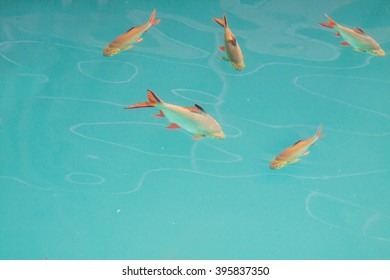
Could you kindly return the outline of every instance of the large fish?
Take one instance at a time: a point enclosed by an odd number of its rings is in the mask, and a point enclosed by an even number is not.
[[[221,139],[226,138],[220,126],[215,119],[208,115],[202,107],[196,104],[194,107],[183,107],[163,102],[152,90],[148,90],[148,102],[142,102],[126,107],[126,109],[132,109],[146,107],[155,107],[159,109],[161,113],[154,115],[158,117],[165,117],[172,123],[166,127],[172,129],[181,128],[193,134],[193,139],[196,140],[206,136]]]
[[[224,27],[224,34],[223,36],[225,44],[224,46],[219,46],[220,50],[225,51],[226,55],[219,56],[224,60],[230,62],[233,67],[237,70],[242,70],[245,66],[243,58],[244,58],[242,52],[238,43],[234,35],[230,29],[227,21],[226,14],[223,15],[223,20],[218,18],[214,18],[215,23],[216,22],[223,27]]]
[[[337,23],[327,15],[325,14],[329,21],[329,23],[320,23],[320,25],[326,27],[335,29],[337,32],[335,35],[343,38],[344,40],[341,44],[345,46],[349,46],[353,47],[355,51],[361,52],[365,52],[370,54],[380,56],[384,56],[385,54],[384,50],[380,46],[374,39],[365,33],[362,29],[358,28],[353,29],[345,27]]]
[[[270,169],[279,169],[285,166],[285,165],[293,163],[299,161],[301,157],[306,155],[310,153],[308,150],[310,146],[314,145],[319,138],[323,137],[322,132],[322,125],[320,125],[315,135],[305,140],[300,140],[291,146],[287,148],[283,151],[270,162]]]
[[[155,20],[156,9],[155,11],[154,9],[149,20],[147,23],[138,27],[133,27],[123,34],[119,36],[115,39],[107,46],[105,48],[103,52],[104,56],[112,56],[122,51],[127,50],[133,48],[135,44],[142,41],[143,39],[141,36],[152,26],[157,24],[161,21],[159,19]]]

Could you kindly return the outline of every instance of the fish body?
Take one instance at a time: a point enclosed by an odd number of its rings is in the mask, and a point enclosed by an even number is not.
[[[160,110],[161,113],[154,115],[158,117],[165,117],[172,123],[167,128],[173,129],[178,128],[182,128],[194,135],[192,139],[197,140],[206,136],[219,139],[226,138],[221,127],[215,119],[205,112],[203,108],[196,104],[194,107],[184,107],[171,104],[164,102],[152,91],[148,89],[148,102],[143,102],[132,105],[125,109],[132,109],[146,107],[155,107]]]
[[[326,27],[335,29],[337,32],[335,35],[343,38],[345,40],[340,44],[353,47],[355,51],[361,52],[365,52],[370,54],[380,56],[384,56],[385,54],[384,50],[380,46],[376,41],[362,30],[363,29],[358,28],[352,29],[341,25],[336,23],[335,21],[325,14],[330,22],[328,23],[322,23],[319,25]]]
[[[157,24],[161,21],[159,19],[155,20],[156,9],[155,11],[154,9],[149,20],[146,24],[137,27],[133,27],[123,34],[114,39],[109,45],[104,48],[103,55],[106,56],[112,56],[122,51],[127,50],[133,48],[135,44],[142,41],[143,39],[141,36],[152,26]]]
[[[308,149],[317,142],[317,140],[323,137],[322,132],[322,125],[320,125],[315,135],[305,140],[301,140],[297,142],[283,151],[270,162],[270,169],[279,169],[285,166],[285,165],[293,163],[299,161],[302,156],[309,154]]]
[[[223,36],[225,45],[220,47],[219,48],[223,51],[227,54],[223,56],[219,56],[224,60],[230,62],[233,67],[237,70],[241,70],[245,68],[244,58],[240,47],[233,33],[229,27],[227,21],[226,14],[224,14],[223,17],[225,19],[214,18],[215,23],[216,22],[224,28],[224,34]]]

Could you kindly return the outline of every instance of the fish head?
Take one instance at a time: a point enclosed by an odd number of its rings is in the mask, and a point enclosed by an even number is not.
[[[385,53],[383,49],[376,49],[368,51],[370,54],[380,56],[385,56]]]
[[[234,69],[239,70],[243,70],[245,68],[245,64],[244,61],[239,61],[241,62],[231,62],[231,63],[234,68]]]
[[[224,139],[225,137],[224,133],[221,129],[221,131],[218,131],[213,133],[208,136],[210,137],[220,139]]]
[[[103,52],[104,56],[112,56],[118,53],[120,49],[118,48],[106,47]]]
[[[273,159],[270,163],[270,168],[273,169],[279,169],[287,165],[288,162],[286,161],[279,160]]]

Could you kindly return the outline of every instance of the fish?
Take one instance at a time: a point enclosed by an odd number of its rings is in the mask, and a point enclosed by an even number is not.
[[[159,114],[155,114],[156,117],[166,117],[171,123],[166,127],[170,129],[175,129],[182,128],[192,134],[194,140],[198,140],[204,137],[209,137],[219,139],[224,139],[225,135],[219,123],[207,113],[205,111],[201,106],[197,104],[193,107],[183,107],[167,103],[161,100],[152,90],[148,90],[148,102],[141,102],[127,107],[124,109],[133,109],[147,107],[155,107],[160,110]]]
[[[289,164],[297,162],[301,159],[299,158],[310,153],[308,150],[311,146],[315,144],[319,139],[323,137],[322,130],[322,123],[318,129],[315,135],[305,140],[300,140],[291,146],[285,149],[270,162],[270,169],[279,169]]]
[[[140,42],[144,39],[141,37],[143,33],[147,32],[150,27],[156,25],[161,21],[159,19],[155,19],[156,10],[154,9],[148,22],[143,25],[137,27],[133,27],[123,34],[114,39],[111,43],[104,48],[103,55],[106,56],[111,56],[115,55],[120,52],[133,48],[135,44]]]
[[[328,19],[329,23],[320,23],[320,25],[328,28],[332,28],[336,30],[335,36],[342,37],[344,41],[340,45],[347,46],[351,46],[355,51],[360,52],[365,52],[372,55],[381,56],[385,56],[385,52],[376,41],[362,30],[361,28],[357,27],[353,29],[338,24],[326,14],[325,15]]]
[[[223,15],[223,20],[218,18],[213,18],[215,22],[222,26],[224,29],[224,34],[223,36],[225,45],[218,48],[227,54],[219,57],[226,61],[230,62],[234,69],[238,70],[242,70],[245,68],[244,57],[241,50],[236,38],[231,30],[228,25],[228,21],[227,20],[225,12]]]

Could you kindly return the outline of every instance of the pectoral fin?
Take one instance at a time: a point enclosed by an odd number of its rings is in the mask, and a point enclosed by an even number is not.
[[[300,162],[300,158],[295,158],[289,162],[289,164],[298,162],[299,160]]]
[[[198,134],[196,135],[194,135],[192,139],[195,140],[201,140],[199,139],[203,138],[203,136]]]
[[[228,57],[224,56],[219,56],[220,58],[224,60],[229,62],[230,61]]]
[[[350,46],[350,44],[348,42],[344,41],[341,43],[341,45],[346,46]]]
[[[134,45],[132,44],[130,44],[126,46],[121,50],[123,51],[128,50],[134,47]]]
[[[135,43],[138,43],[142,41],[144,39],[141,37],[137,39],[136,38]]]
[[[310,152],[311,151],[306,151],[301,155],[304,156],[305,156],[309,154]]]

